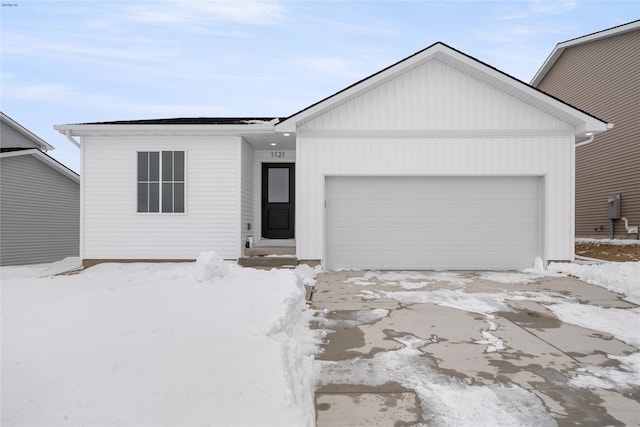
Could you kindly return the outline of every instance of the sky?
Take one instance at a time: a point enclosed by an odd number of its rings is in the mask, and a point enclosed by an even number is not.
[[[528,83],[558,43],[640,19],[640,1],[517,0],[507,1],[135,1],[46,1],[2,0],[1,17],[1,111],[56,148],[48,154],[79,173],[79,150],[53,128],[55,124],[180,117],[286,117],[436,42],[440,41]]]

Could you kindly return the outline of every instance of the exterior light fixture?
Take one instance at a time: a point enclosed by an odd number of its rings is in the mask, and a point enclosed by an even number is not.
[[[290,133],[283,133],[284,136],[290,136]]]
[[[271,142],[270,145],[275,147],[276,145],[277,147],[277,143],[275,142]]]

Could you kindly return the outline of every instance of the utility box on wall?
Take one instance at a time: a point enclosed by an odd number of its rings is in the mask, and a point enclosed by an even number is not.
[[[621,215],[621,194],[609,194],[608,197],[608,219],[612,220],[615,219],[620,219]]]

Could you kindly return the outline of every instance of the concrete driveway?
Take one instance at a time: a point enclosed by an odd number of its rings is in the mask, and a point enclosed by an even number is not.
[[[568,277],[492,272],[379,272],[346,271],[323,273],[318,276],[312,299],[312,308],[321,310],[316,327],[326,330],[322,353],[315,357],[319,367],[319,384],[315,397],[317,426],[490,425],[640,425],[640,390],[638,380],[625,364],[631,354],[637,355],[638,349],[618,339],[598,326],[592,329],[559,321],[563,310],[576,314],[588,305],[595,309],[599,316],[624,315],[626,310],[637,310],[637,306],[621,299],[619,295]],[[640,333],[639,325],[630,324],[622,326]]]

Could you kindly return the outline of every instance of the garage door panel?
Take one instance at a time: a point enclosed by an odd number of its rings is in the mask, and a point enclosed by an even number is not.
[[[541,178],[533,177],[328,177],[326,183],[327,208],[326,217],[326,260],[328,268],[382,268],[397,269],[416,268],[437,269],[520,268],[529,266],[537,255],[540,227],[539,198]]]

